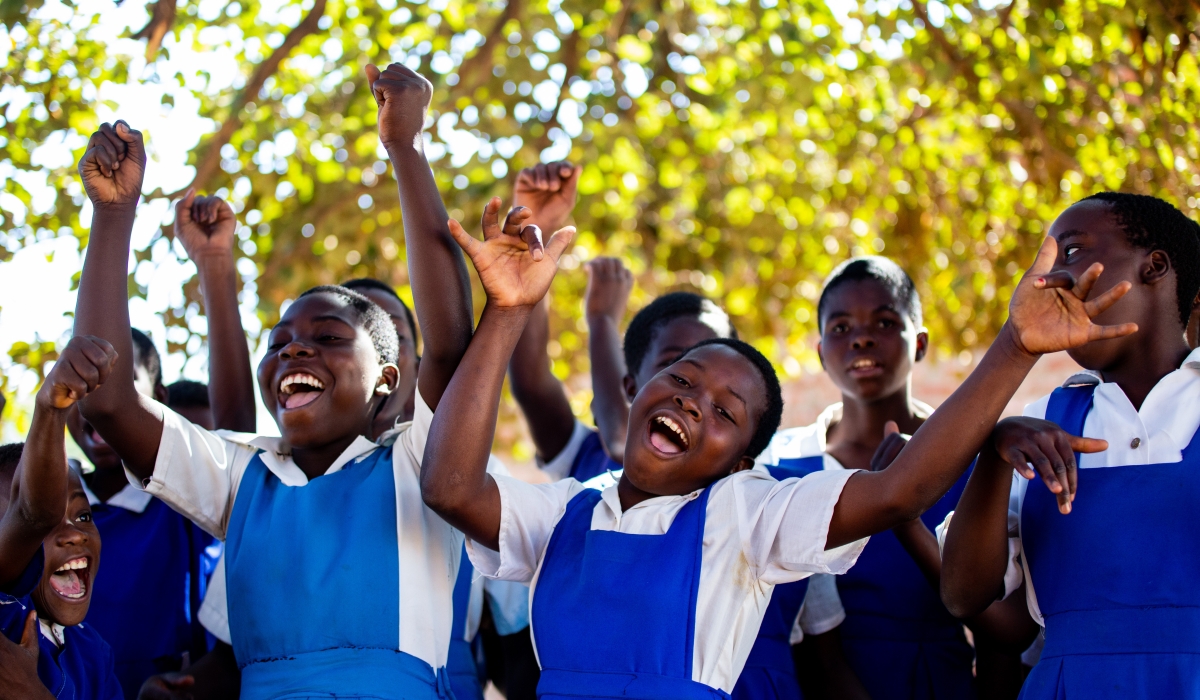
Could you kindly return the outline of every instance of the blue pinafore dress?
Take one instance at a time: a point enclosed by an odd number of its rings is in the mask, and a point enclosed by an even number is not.
[[[549,542],[532,600],[532,629],[542,671],[537,693],[540,700],[565,700],[569,698],[656,700],[729,700],[728,693],[692,680],[696,608],[709,488],[679,511],[667,532],[661,535],[639,535],[591,529],[592,512],[602,493],[586,488],[570,501]]]
[[[807,578],[797,582],[779,585],[775,587],[756,640],[732,694],[733,700],[801,700],[802,696],[791,654],[791,633],[804,600],[809,582]],[[770,474],[777,480],[804,476],[823,469],[823,455],[780,460],[779,464],[767,467]]]
[[[460,562],[459,572],[453,591],[453,619],[447,667],[451,687],[456,700],[483,700],[484,694],[483,685],[485,681],[480,677],[480,666],[477,662],[473,644],[465,639],[472,587],[475,570],[468,557],[464,546]]]
[[[436,671],[425,661],[399,650],[400,598],[396,487],[391,448],[386,446],[300,487],[285,486],[256,455],[250,462],[239,486],[227,531],[225,555],[230,626],[235,654],[242,671],[241,700],[318,698],[361,699],[369,698],[442,699],[452,697],[445,667]]]
[[[1185,700],[1200,699],[1200,439],[1194,435],[1178,463],[1091,468],[1078,471],[1078,496],[1069,515],[1060,515],[1055,497],[1040,483],[1029,484],[1021,509],[1021,532],[1024,554],[1046,629],[1046,644],[1040,661],[1028,678],[1019,697],[1023,700],[1051,700],[1123,698],[1167,698]],[[1072,435],[1081,435],[1096,385],[1058,389],[1051,395],[1046,417]]]
[[[888,530],[871,537],[854,567],[836,578],[839,595],[847,616],[840,628],[844,652],[853,670],[874,700],[967,700],[975,698],[973,671],[973,650],[966,640],[962,622],[951,615],[942,602],[939,591],[931,585],[892,531]],[[932,531],[957,504],[969,475],[969,469],[938,502],[921,516],[923,521]]]

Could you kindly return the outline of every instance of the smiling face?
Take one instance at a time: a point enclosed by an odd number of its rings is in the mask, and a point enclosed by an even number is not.
[[[412,416],[418,372],[417,341],[409,324],[406,310],[396,297],[381,290],[369,287],[361,287],[354,290],[367,297],[381,307],[391,318],[397,334],[399,351],[397,364],[398,370],[398,379],[396,388],[376,417],[375,424],[375,434],[391,428],[397,419],[410,420]]]
[[[43,542],[45,561],[44,573],[32,596],[40,616],[63,626],[73,626],[82,622],[88,611],[93,584],[99,565],[101,546],[100,536],[92,518],[90,507],[78,475],[72,470],[69,475],[67,504],[64,518]]]
[[[1068,270],[1078,279],[1094,262],[1103,263],[1104,270],[1092,290],[1089,299],[1101,294],[1122,281],[1129,280],[1134,286],[1118,303],[1092,320],[1099,325],[1113,325],[1129,322],[1137,323],[1141,329],[1150,329],[1164,312],[1175,318],[1175,288],[1174,275],[1153,287],[1142,283],[1142,272],[1153,253],[1132,246],[1128,241],[1127,235],[1107,203],[1092,200],[1077,203],[1062,213],[1051,226],[1049,233],[1058,243],[1058,256],[1052,271]],[[1120,363],[1136,360],[1141,333],[1119,338],[1093,342],[1068,351],[1069,356],[1086,369],[1104,371]]]
[[[746,454],[767,404],[764,394],[765,383],[757,368],[744,356],[732,348],[720,345],[709,345],[695,350],[657,374],[642,387],[631,404],[623,474],[637,489],[652,495],[681,495],[697,490],[733,472],[753,467],[753,460]]]
[[[861,279],[842,282],[826,293],[823,304],[822,335],[818,351],[827,374],[843,394],[868,402],[891,396],[897,392],[907,390],[913,363],[923,358],[927,344],[927,334],[915,327],[903,300],[897,299],[885,285],[875,279]]]
[[[270,335],[268,350],[258,369],[258,378],[264,404],[274,417],[285,441],[294,447],[319,448],[360,435],[367,435],[378,404],[386,397],[375,392],[381,381],[393,387],[396,379],[394,366],[382,367],[369,335],[360,322],[356,310],[344,299],[329,293],[316,293],[300,298],[290,306]]]

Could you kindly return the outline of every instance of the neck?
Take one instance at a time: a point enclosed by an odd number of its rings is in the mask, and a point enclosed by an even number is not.
[[[873,450],[883,441],[885,423],[895,421],[903,433],[911,435],[918,429],[928,416],[917,407],[911,396],[911,379],[904,388],[884,397],[868,401],[845,393],[841,396],[843,400],[842,415],[830,427],[827,438],[830,448],[835,444],[851,444]]]
[[[357,439],[358,435],[351,435],[337,441],[324,445],[306,448],[292,447],[292,459],[310,481],[324,474],[339,456]]]
[[[617,486],[618,494],[622,509],[622,511],[626,511],[635,506],[645,501],[655,497],[655,495],[640,489],[634,485],[630,481],[626,476],[622,475]]]
[[[1101,370],[1100,374],[1105,382],[1112,382],[1118,385],[1135,408],[1139,410],[1149,393],[1159,381],[1168,374],[1178,369],[1189,353],[1189,349],[1183,338],[1182,330],[1176,328],[1157,333],[1146,333],[1113,367]]]
[[[90,491],[103,503],[107,501],[121,491],[129,483],[122,467],[97,469],[83,477]]]

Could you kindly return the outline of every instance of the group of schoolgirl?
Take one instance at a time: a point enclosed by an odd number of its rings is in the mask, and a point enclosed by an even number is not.
[[[95,212],[71,341],[44,384],[0,528],[0,615],[21,608],[0,649],[0,697],[64,697],[56,680],[75,683],[74,698],[119,696],[107,647],[82,619],[100,548],[82,487],[67,467],[61,431],[72,409],[113,452],[133,491],[158,498],[225,545],[206,620],[221,619],[233,647],[213,663],[237,663],[241,697],[458,698],[470,625],[462,554],[483,577],[526,584],[540,698],[792,698],[800,695],[790,645],[804,634],[828,641],[817,648],[823,691],[839,697],[972,697],[971,658],[961,625],[1019,649],[1033,638],[1011,613],[1023,589],[1030,616],[1046,629],[1043,654],[1021,693],[1026,697],[1199,697],[1197,588],[1191,584],[1196,533],[1189,503],[1200,483],[1190,470],[1200,356],[1190,355],[1183,334],[1200,285],[1200,238],[1195,224],[1160,199],[1105,193],[1062,213],[1012,297],[1009,320],[976,369],[937,412],[911,398],[910,370],[927,345],[911,280],[886,259],[853,260],[834,271],[819,304],[822,361],[844,396],[813,427],[778,433],[783,400],[775,371],[709,300],[668,294],[639,313],[619,340],[630,275],[611,260],[589,265],[588,317],[598,431],[578,426],[547,366],[545,296],[574,229],[544,236],[523,207],[502,218],[498,198],[485,207],[481,241],[447,218],[419,139],[431,94],[429,83],[401,65],[367,72],[378,107],[379,130],[398,179],[416,316],[425,336],[419,363],[411,319],[401,320],[385,290],[331,286],[310,289],[284,310],[257,371],[262,400],[279,425],[280,439],[208,430],[140,391],[127,309],[126,263],[146,155],[140,134],[121,121],[94,134],[79,167]],[[559,481],[534,485],[506,476],[490,454],[502,384],[509,371],[542,459]],[[1066,349],[1088,371],[1018,418],[996,421],[1040,355]],[[568,216],[578,171],[556,164],[522,174],[537,221],[551,224]],[[217,222],[233,214],[218,203],[197,205],[189,196],[185,209],[217,251]],[[237,291],[198,263],[209,316]],[[213,375],[238,377],[226,398],[245,390],[249,359],[230,351],[219,371],[214,347]],[[456,244],[470,257],[488,298],[475,326],[468,274]],[[198,676],[159,678],[149,692],[202,695]],[[217,428],[250,408],[242,396],[212,402]]]

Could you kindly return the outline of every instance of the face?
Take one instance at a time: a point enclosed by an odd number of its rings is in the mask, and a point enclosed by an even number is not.
[[[825,300],[822,337],[818,349],[825,371],[843,394],[868,402],[890,396],[907,389],[913,364],[924,357],[928,341],[927,334],[914,326],[903,301],[897,300],[885,286],[875,279],[842,282],[827,293]]]
[[[391,317],[397,334],[399,350],[397,363],[398,371],[398,380],[395,390],[377,416],[376,425],[385,430],[391,428],[397,418],[408,420],[412,417],[419,361],[417,353],[417,341],[409,325],[405,309],[398,299],[382,290],[363,288],[356,291],[366,296],[382,308]]]
[[[1160,251],[1153,253],[1135,248],[1129,244],[1126,234],[1106,202],[1084,201],[1071,206],[1058,217],[1048,232],[1058,242],[1058,256],[1052,271],[1067,270],[1077,278],[1096,262],[1103,264],[1104,270],[1088,297],[1093,298],[1127,279],[1134,286],[1117,304],[1094,318],[1094,324],[1105,325],[1133,322],[1143,329],[1152,327],[1164,308],[1175,314],[1174,274],[1161,280],[1162,284],[1149,285],[1145,283],[1147,273],[1156,259],[1161,261],[1166,256]],[[1067,353],[1084,368],[1103,371],[1129,359],[1140,341],[1138,333],[1125,337],[1088,343]]]
[[[88,611],[93,582],[98,570],[101,547],[100,535],[92,519],[90,507],[79,477],[72,471],[69,477],[68,495],[65,517],[44,540],[45,566],[43,576],[33,594],[34,601],[40,615],[58,624],[66,626],[76,625],[83,621]]]
[[[258,378],[264,404],[274,417],[285,440],[294,447],[309,448],[323,447],[356,435],[366,435],[379,404],[387,395],[375,392],[379,386],[395,387],[395,367],[382,366],[367,331],[360,325],[354,308],[339,297],[328,294],[311,294],[294,302],[271,332],[267,352],[258,369]]]
[[[679,358],[685,351],[702,341],[720,337],[729,337],[731,333],[728,317],[715,306],[712,311],[698,316],[679,316],[659,325],[654,332],[640,367],[625,378],[625,390],[630,401],[648,381]]]
[[[731,348],[715,345],[697,349],[656,375],[641,388],[631,405],[623,475],[640,490],[656,495],[680,495],[699,489],[735,471],[752,467],[754,462],[745,454],[765,410],[764,383],[758,371],[750,361]]]

